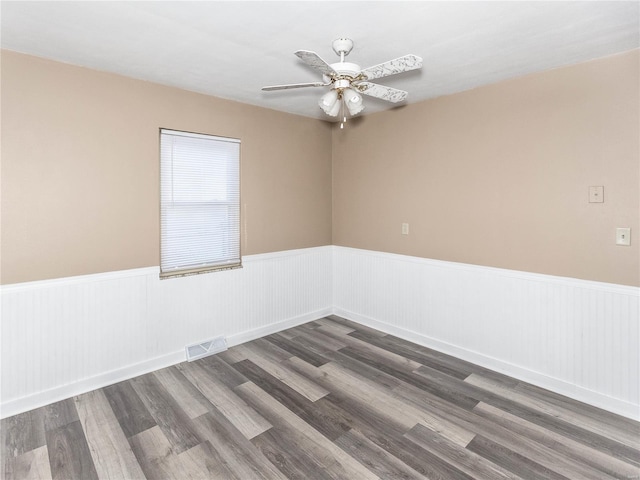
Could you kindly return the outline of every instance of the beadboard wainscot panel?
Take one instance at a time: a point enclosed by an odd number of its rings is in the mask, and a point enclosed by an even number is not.
[[[170,365],[185,361],[184,346],[224,335],[231,346],[325,316],[332,312],[332,246],[328,246],[248,256],[243,257],[243,268],[178,278],[160,280],[158,267],[113,272],[2,286],[1,307],[2,385],[0,414],[3,418]]]
[[[640,288],[449,262],[334,246],[334,313],[349,319],[568,396],[634,419],[640,419],[640,335],[639,322]]]

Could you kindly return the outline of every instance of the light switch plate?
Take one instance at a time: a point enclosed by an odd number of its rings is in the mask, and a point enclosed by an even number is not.
[[[616,228],[616,245],[626,246],[630,246],[630,228]]]
[[[409,224],[407,223],[402,223],[402,229],[401,231],[402,235],[409,235]]]
[[[589,203],[603,203],[604,201],[604,187],[602,186],[590,186],[589,189]]]

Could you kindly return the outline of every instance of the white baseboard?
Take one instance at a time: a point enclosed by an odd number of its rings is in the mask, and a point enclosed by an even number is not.
[[[452,356],[523,381],[585,403],[635,420],[640,422],[640,411],[637,405],[617,399],[589,390],[577,386],[483,354],[475,352],[411,331],[365,316],[339,308],[334,308],[333,314],[375,329]]]
[[[25,397],[3,403],[0,410],[0,418],[5,418],[11,416],[78,395],[142,375],[186,361],[184,348],[181,350],[146,361],[108,372],[70,384],[61,386]],[[227,343],[230,347],[250,341],[332,314],[331,308],[324,309],[251,330],[235,334],[227,338]]]
[[[258,328],[232,335],[227,338],[227,344],[230,347],[244,343],[303,324],[332,314],[333,309],[329,307],[300,316],[271,324]]]
[[[92,377],[37,393],[11,401],[4,402],[1,407],[0,418],[4,418],[37,408],[100,388],[110,385],[163,368],[182,362],[185,358],[184,349],[163,356],[108,372]]]

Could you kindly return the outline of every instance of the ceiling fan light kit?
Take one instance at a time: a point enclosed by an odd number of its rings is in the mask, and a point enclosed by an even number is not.
[[[288,84],[263,87],[262,90],[267,91],[311,87],[328,87],[332,88],[320,98],[319,105],[326,115],[335,117],[342,112],[342,119],[341,128],[343,128],[348,112],[350,116],[355,116],[364,110],[362,94],[374,97],[394,103],[400,102],[406,99],[408,92],[367,81],[422,68],[422,59],[415,55],[407,55],[364,69],[354,63],[345,62],[344,58],[350,53],[354,45],[353,40],[346,38],[339,38],[333,41],[332,46],[335,53],[340,56],[340,62],[329,64],[312,51],[301,50],[294,52],[302,61],[323,74],[323,82]]]

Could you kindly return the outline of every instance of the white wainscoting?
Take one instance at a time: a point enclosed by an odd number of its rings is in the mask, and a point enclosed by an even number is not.
[[[632,287],[425,259],[334,246],[334,312],[338,315],[455,356],[631,418],[640,419],[640,340],[639,319],[640,289]]]
[[[329,246],[243,257],[244,269],[159,281],[157,267],[3,286],[1,331],[2,367],[0,415],[5,417],[185,360],[184,345],[223,335],[231,346],[333,313],[629,417],[640,420],[640,339],[639,318],[640,292],[638,288],[338,247]]]
[[[244,256],[242,269],[164,280],[160,280],[158,267],[9,285],[2,287],[1,345],[2,349],[1,416],[5,417],[185,360],[185,345],[224,335],[231,346],[328,315],[332,304],[332,246],[327,246],[268,254]]]

